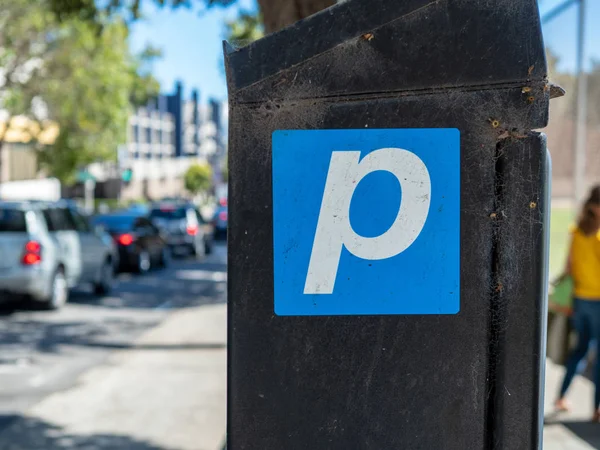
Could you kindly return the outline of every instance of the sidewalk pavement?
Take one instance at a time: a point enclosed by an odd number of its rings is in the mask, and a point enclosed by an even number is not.
[[[174,312],[160,325],[146,333],[128,349],[116,352],[102,365],[90,370],[79,379],[78,385],[68,390],[52,394],[34,407],[24,416],[19,416],[7,429],[0,433],[0,449],[5,450],[187,450],[221,450],[225,435],[226,411],[226,305],[213,305],[184,309]]]
[[[564,372],[564,368],[547,360],[546,370],[545,409],[544,450],[587,450],[600,449],[600,424],[589,422],[593,411],[594,386],[592,382],[582,376],[577,375],[567,395],[573,409],[568,413],[562,413],[558,414],[554,412],[553,404],[556,398]]]
[[[115,352],[105,363],[85,373],[74,388],[52,394],[16,420],[0,434],[0,450],[221,450],[224,444],[226,415],[226,306],[222,304],[183,309],[172,313],[162,324],[146,333],[128,349]],[[600,449],[600,424],[590,423],[594,385],[584,377],[577,376],[568,394],[574,411],[557,415],[553,411],[553,403],[565,369],[548,361],[546,367],[544,450],[585,450]]]

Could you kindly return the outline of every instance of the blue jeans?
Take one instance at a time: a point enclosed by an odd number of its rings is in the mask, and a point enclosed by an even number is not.
[[[574,309],[573,324],[578,336],[577,341],[577,345],[568,358],[566,365],[566,371],[560,393],[561,398],[565,395],[576,373],[581,360],[585,357],[592,341],[600,342],[600,301],[595,301],[576,299],[574,301]],[[594,405],[597,410],[600,406],[600,366],[599,359],[597,356],[594,365],[593,375],[595,386],[595,394]]]

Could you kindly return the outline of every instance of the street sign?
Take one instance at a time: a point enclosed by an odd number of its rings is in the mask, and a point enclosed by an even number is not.
[[[228,270],[228,450],[537,449],[541,448],[545,315],[550,166],[545,137],[536,131],[547,125],[550,88],[536,0],[347,1],[238,50],[225,45],[230,108]]]
[[[460,137],[458,129],[360,129],[356,130],[280,130],[273,133],[273,197],[275,313],[283,315],[457,314],[460,308]]]

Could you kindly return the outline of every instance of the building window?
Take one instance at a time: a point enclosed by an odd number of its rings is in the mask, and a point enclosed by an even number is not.
[[[152,141],[152,129],[153,128],[149,127],[147,128],[146,129],[146,143],[151,143]]]
[[[139,141],[139,129],[138,125],[134,125],[136,124],[132,125],[131,136],[133,142],[138,143]]]

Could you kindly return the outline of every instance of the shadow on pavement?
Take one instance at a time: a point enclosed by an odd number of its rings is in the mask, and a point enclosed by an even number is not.
[[[101,322],[79,322],[53,323],[31,320],[0,324],[0,348],[4,349],[4,354],[0,354],[0,364],[8,362],[3,360],[11,355],[10,348],[25,347],[43,353],[58,353],[64,350],[63,346],[72,347],[83,347],[114,350],[221,350],[226,348],[226,343],[218,342],[167,344],[136,344],[125,339],[118,341],[113,340],[115,335],[122,335],[132,338],[149,328],[159,323],[157,322],[132,322],[125,320],[116,320],[112,319]]]
[[[26,348],[44,353],[60,353],[63,346],[71,346],[102,347],[103,339],[107,340],[115,336],[134,337],[138,335],[143,331],[159,323],[157,320],[151,321],[147,320],[143,322],[123,319],[116,319],[112,318],[101,321],[74,321],[53,323],[41,320],[22,320],[0,323],[0,343],[4,353],[11,355],[10,349]]]
[[[561,424],[561,418],[564,417],[564,413],[559,411],[551,411],[544,415],[544,425],[550,425]]]
[[[176,450],[171,448],[160,447],[147,442],[141,441],[128,436],[108,434],[76,435],[68,434],[59,426],[35,419],[22,416],[0,416],[0,424],[6,423],[8,427],[0,431],[0,449],[5,450]]]
[[[576,421],[570,422],[566,421],[561,423],[563,426],[594,448],[600,448],[600,424],[587,421]]]
[[[221,350],[227,347],[226,343],[209,343],[187,344],[175,344],[171,345],[167,344],[135,344],[112,342],[91,342],[82,344],[91,347],[93,347],[120,350],[168,350]]]
[[[173,309],[223,303],[227,300],[224,295],[227,281],[227,268],[225,264],[192,262],[174,264],[167,270],[154,271],[142,276],[134,276],[127,274],[120,276],[118,285],[110,295],[100,298],[86,292],[75,292],[72,296],[70,303],[113,308],[150,309],[159,307]]]
[[[565,420],[565,412],[551,412],[545,415],[544,420],[544,425],[560,425],[567,429],[594,448],[600,448],[600,424],[591,422],[590,420],[582,421]]]
[[[63,315],[62,311],[37,313],[24,315],[14,314],[7,320],[0,320],[0,364],[10,364],[32,350],[44,353],[62,353],[74,347],[105,349],[137,349],[130,342],[144,331],[162,322],[160,314],[151,313],[143,317],[124,313],[122,317],[109,316],[105,310],[97,316],[93,308],[103,308],[108,311],[116,309],[146,310],[177,309],[226,303],[227,265],[210,259],[202,262],[186,261],[175,263],[167,270],[154,271],[144,276],[123,276],[111,295],[100,298],[86,292],[74,292],[70,302],[89,309],[71,310],[71,314]],[[149,350],[188,349],[221,349],[226,346],[221,343],[210,343],[202,344],[190,343],[189,345],[157,346],[141,347]]]

